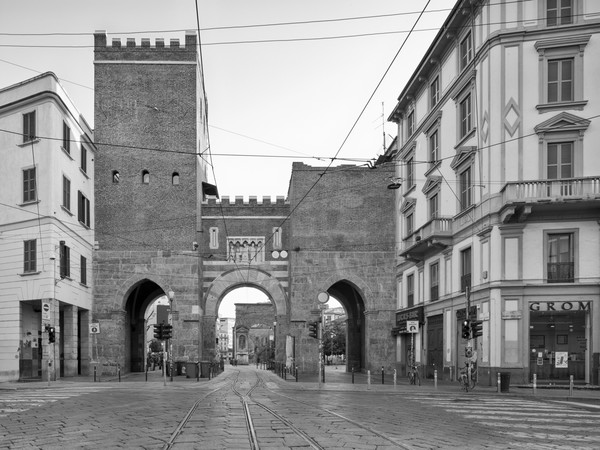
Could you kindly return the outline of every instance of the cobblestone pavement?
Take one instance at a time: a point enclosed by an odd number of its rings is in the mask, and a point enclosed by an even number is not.
[[[96,383],[84,378],[48,383],[0,383],[0,449],[62,449],[83,448],[106,449],[238,449],[267,448],[382,449],[393,448],[416,449],[448,448],[501,449],[515,448],[548,449],[600,449],[600,391],[578,392],[569,397],[568,390],[538,391],[534,397],[529,390],[511,389],[511,393],[498,393],[492,388],[480,388],[468,393],[461,391],[456,384],[410,386],[402,380],[396,385],[366,384],[364,376],[357,374],[356,384],[350,384],[348,374],[328,372],[328,382],[283,380],[272,373],[255,367],[227,366],[225,372],[209,381],[177,377],[165,386],[158,373],[151,373],[147,382],[141,374],[124,377],[122,382],[115,381]]]

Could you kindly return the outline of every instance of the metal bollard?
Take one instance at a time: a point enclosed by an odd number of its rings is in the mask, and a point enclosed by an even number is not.
[[[367,372],[367,389],[370,389],[371,383],[371,373],[369,369]]]
[[[384,368],[382,365],[381,370],[381,383],[383,386],[384,382]]]
[[[96,370],[97,368],[94,364],[94,382],[96,382]]]
[[[533,395],[536,395],[537,385],[537,374],[533,374]]]
[[[296,366],[295,369],[295,377],[297,383],[298,381],[298,366]]]
[[[398,370],[394,369],[393,374],[393,380],[394,388],[396,387],[397,381],[397,371]]]
[[[354,376],[355,370],[353,366],[352,369],[352,383],[353,385],[355,380]]]
[[[574,376],[572,375],[570,375],[569,380],[569,396],[571,397],[573,396],[574,382]]]
[[[434,372],[434,389],[437,389],[438,376],[437,369],[435,369]]]
[[[501,376],[499,371],[497,374],[497,392],[501,392]]]
[[[200,377],[200,362],[196,363],[197,365],[197,372],[196,370],[197,378],[197,382],[199,381]]]
[[[121,382],[121,370],[119,365],[117,369],[118,375],[118,381]]]

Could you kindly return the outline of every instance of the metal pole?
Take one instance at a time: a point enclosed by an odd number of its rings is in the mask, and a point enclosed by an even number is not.
[[[533,394],[536,395],[537,387],[537,374],[533,374]]]
[[[497,374],[497,392],[501,392],[501,376],[499,371]]]
[[[295,369],[295,377],[297,383],[298,381],[298,366],[296,366]]]
[[[120,365],[117,365],[118,379],[119,382],[121,382],[121,372]]]
[[[393,374],[393,380],[394,388],[396,388],[397,380],[397,371],[398,370],[394,369]]]
[[[381,383],[382,385],[385,384],[384,379],[384,366],[382,366],[381,369]]]
[[[352,367],[352,384],[354,384],[355,380],[355,375],[354,377],[355,371],[354,367]]]
[[[570,375],[569,380],[569,396],[571,397],[573,396],[574,380],[574,376],[572,375]]]
[[[166,365],[167,361],[166,354],[166,346],[164,341],[161,342],[161,343],[163,350],[163,359],[162,364],[163,376],[164,386],[166,386]]]
[[[98,366],[94,365],[94,382],[96,382],[96,371],[97,367]]]
[[[371,385],[371,373],[369,369],[367,372],[367,389],[370,389]]]
[[[438,376],[437,369],[435,369],[434,372],[434,388],[437,389]]]

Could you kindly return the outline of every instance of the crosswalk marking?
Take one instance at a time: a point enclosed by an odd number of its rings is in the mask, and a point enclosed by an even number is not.
[[[34,408],[40,407],[46,404],[98,391],[110,388],[107,386],[100,386],[96,387],[82,387],[80,388],[74,387],[47,389],[20,389],[12,391],[1,391],[0,400],[0,418],[16,413],[24,412]]]
[[[591,405],[584,403],[555,401],[545,402],[523,398],[503,398],[479,396],[468,397],[444,394],[438,395],[411,395],[406,399],[441,408],[454,415],[458,415],[478,426],[488,427],[498,433],[511,438],[507,445],[523,448],[556,448],[563,445],[590,448],[600,448],[600,411],[580,409],[580,407],[599,409],[596,405]]]

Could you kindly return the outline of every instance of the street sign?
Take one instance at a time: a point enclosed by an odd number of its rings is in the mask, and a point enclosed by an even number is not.
[[[324,304],[328,302],[330,297],[328,293],[326,292],[320,292],[317,296],[317,301],[318,299],[319,303]]]
[[[89,326],[90,334],[98,334],[100,333],[99,324],[100,323],[91,323]]]
[[[406,324],[408,333],[418,333],[419,327],[419,322],[417,321],[407,321]]]
[[[43,303],[42,306],[42,319],[45,320],[49,320],[50,318],[50,305],[47,303]]]

